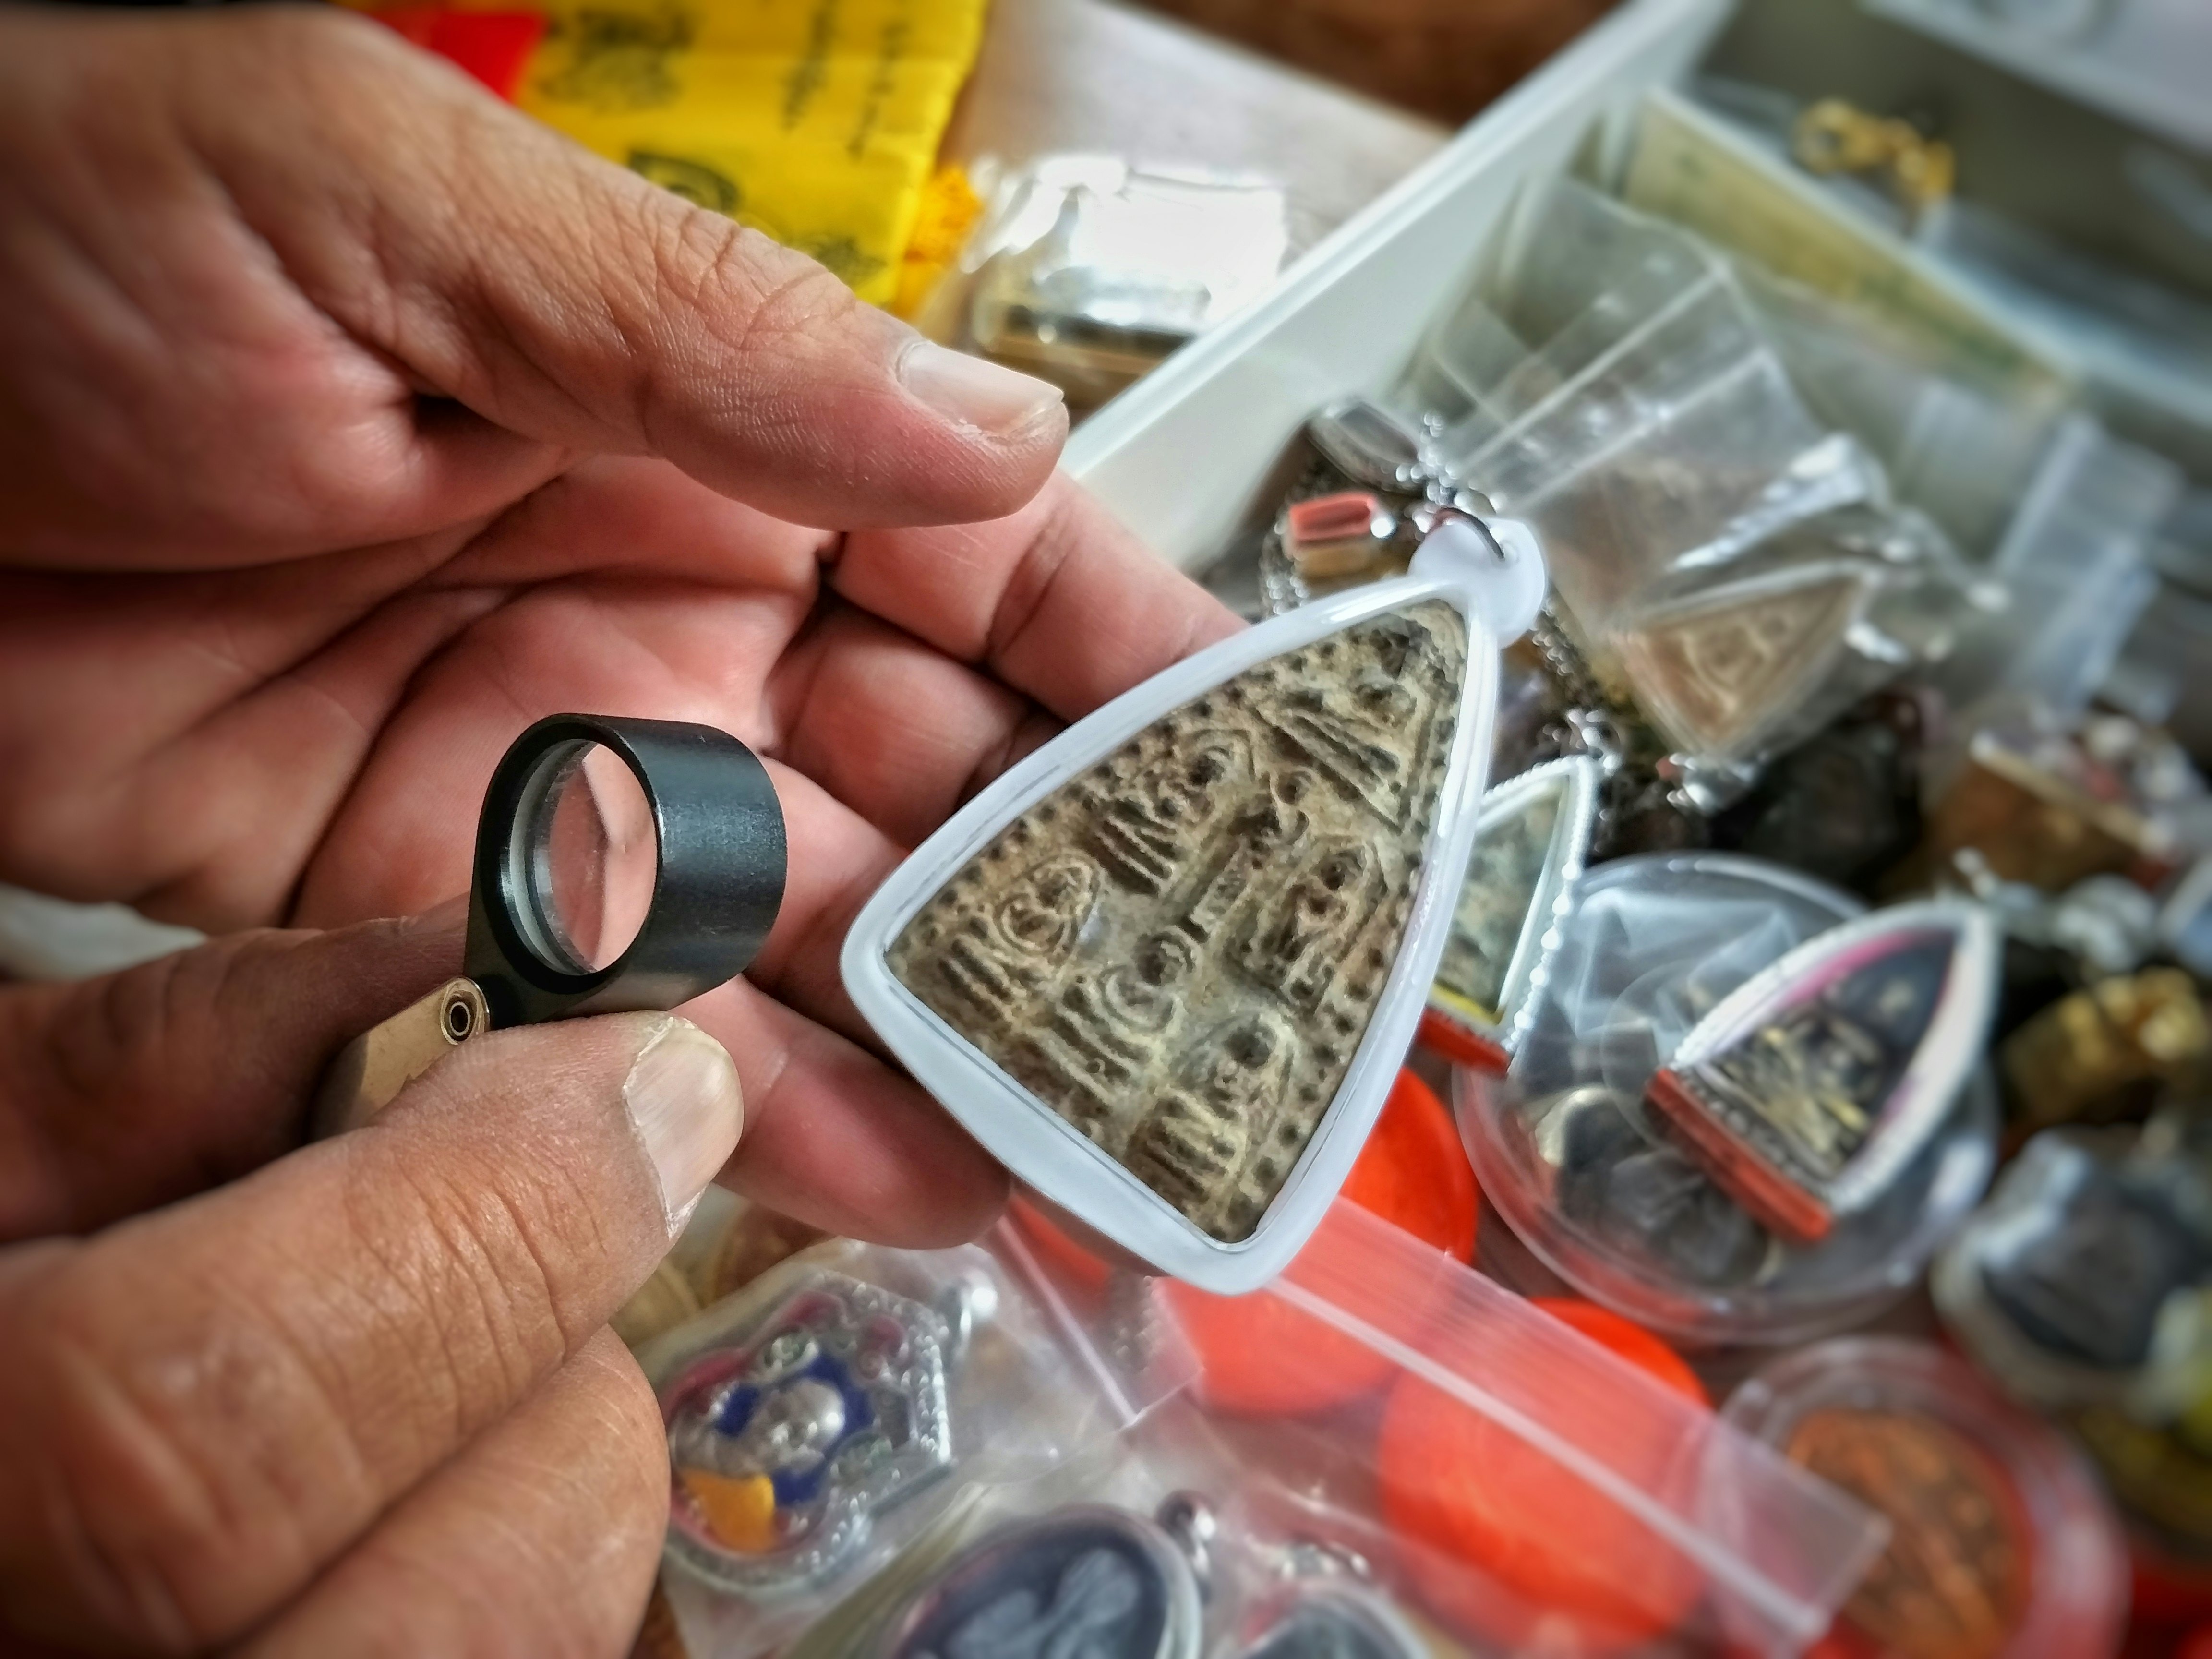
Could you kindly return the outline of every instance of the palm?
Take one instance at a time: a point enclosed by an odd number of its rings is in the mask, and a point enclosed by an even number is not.
[[[476,808],[493,763],[523,725],[560,709],[702,720],[735,732],[769,760],[787,817],[793,860],[783,911],[754,969],[690,1011],[739,1057],[752,1118],[734,1177],[782,1206],[832,1226],[933,1235],[996,1176],[910,1084],[877,1061],[839,983],[836,956],[850,915],[904,851],[1012,755],[1231,623],[1105,524],[1077,491],[1058,484],[1015,517],[980,526],[833,536],[780,522],[705,489],[661,462],[600,459],[576,468],[491,521],[416,540],[253,569],[146,577],[0,575],[0,757],[13,783],[0,812],[0,873],[67,894],[134,899],[159,913],[216,928],[289,921],[313,927],[418,909],[465,889]]]

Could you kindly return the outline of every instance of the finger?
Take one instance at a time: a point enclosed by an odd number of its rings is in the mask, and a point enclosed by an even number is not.
[[[72,984],[0,987],[0,1239],[86,1231],[217,1185],[258,1168],[299,1143],[306,1108],[321,1073],[343,1045],[459,971],[465,909],[459,901],[412,921],[370,922],[331,933],[259,932],[234,936],[115,975]]]
[[[767,763],[784,812],[790,844],[805,848],[805,856],[792,861],[775,925],[745,975],[752,983],[814,1020],[856,1042],[872,1043],[872,1034],[843,989],[839,958],[845,936],[862,905],[904,857],[904,849],[805,776],[773,760]]]
[[[977,664],[1062,719],[1072,721],[1241,625],[1226,607],[1140,545],[1073,481],[1058,475],[1033,502],[1005,519],[947,528],[858,532],[847,538],[830,578],[841,595],[961,661]]]
[[[917,845],[980,787],[1060,728],[1061,722],[994,680],[863,611],[835,605],[777,664],[768,690],[778,755],[897,844]]]
[[[668,1515],[667,1448],[656,1403],[634,1360],[611,1332],[602,1331],[533,1395],[404,1501],[299,1601],[239,1650],[244,1659],[268,1659],[510,1654],[538,1659],[608,1659],[624,1652],[638,1625],[659,1560]]]
[[[1066,429],[1060,394],[1044,383],[938,347],[855,296],[817,264],[588,154],[367,22],[301,13],[236,21],[207,32],[210,83],[179,112],[191,140],[305,294],[352,335],[392,356],[422,381],[508,430],[564,447],[659,454],[712,486],[788,519],[822,526],[955,521],[1011,512],[1047,477]],[[243,72],[258,95],[235,95]]]
[[[40,1635],[179,1649],[231,1640],[256,1626],[365,1533],[384,1510],[575,1356],[666,1253],[674,1226],[734,1147],[742,1109],[729,1056],[695,1026],[665,1015],[617,1015],[487,1034],[449,1054],[366,1129],[311,1146],[236,1183],[74,1245],[38,1245],[21,1252],[0,1291],[0,1607]]]
[[[21,8],[0,19],[0,213],[11,230],[0,259],[11,303],[0,313],[0,355],[9,365],[9,396],[0,398],[0,481],[14,507],[0,562],[145,568],[240,563],[422,533],[490,513],[559,471],[568,457],[557,446],[502,428],[446,399],[422,397],[420,380],[370,341],[349,337],[295,283],[179,127],[177,106],[229,98],[276,109],[287,98],[260,99],[252,52],[236,54],[239,77],[224,83],[207,56],[240,38],[106,19],[40,15]],[[343,157],[298,125],[283,138],[294,167],[329,169],[346,189]]]
[[[14,786],[0,794],[0,865],[15,879],[71,898],[124,899],[220,932],[271,921],[415,671],[498,599],[491,589],[410,587],[467,538],[454,534],[270,569],[142,577],[121,583],[23,575],[0,577],[0,760]]]
[[[440,574],[465,591],[500,591],[505,600],[408,679],[405,699],[386,719],[298,883],[290,917],[315,926],[415,909],[468,884],[475,811],[493,769],[515,734],[538,718],[565,710],[707,722],[761,748],[773,745],[761,684],[815,604],[821,535],[768,520],[684,478],[664,463],[603,459],[586,464],[522,507]]]
[[[737,1055],[747,1100],[748,1130],[721,1182],[775,1211],[830,1232],[906,1248],[944,1248],[979,1237],[999,1217],[1007,1194],[1006,1173],[919,1085],[856,1044],[811,1021],[741,979],[688,1006],[684,1012]]]

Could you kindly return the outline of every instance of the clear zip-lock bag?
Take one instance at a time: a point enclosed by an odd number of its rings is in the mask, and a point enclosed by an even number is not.
[[[1115,1442],[1190,1380],[1190,1356],[1135,1282],[1088,1314],[1069,1306],[1006,1226],[977,1246],[914,1252],[833,1238],[804,1249],[636,1352],[658,1399],[669,1446],[670,1507],[662,1583],[690,1650],[705,1659],[742,1659],[777,1650],[849,1599],[915,1540],[1001,1488],[1023,1489]]]

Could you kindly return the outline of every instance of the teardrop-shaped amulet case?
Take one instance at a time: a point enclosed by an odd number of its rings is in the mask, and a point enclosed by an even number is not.
[[[1595,823],[1601,764],[1595,756],[1577,755],[1542,764],[1491,789],[1481,802],[1474,844],[1440,964],[1419,1030],[1423,1045],[1458,1063],[1502,1075],[1518,1046],[1561,938],[1559,924],[1586,861]]]
[[[1651,1077],[1645,1097],[1714,1181],[1767,1227],[1803,1244],[1820,1242],[1839,1216],[1875,1202],[1942,1121],[1981,1055],[1995,1007],[1998,942],[1994,922],[1978,905],[1946,899],[1883,909],[1810,939],[1723,999],[1684,1039],[1671,1062]]]
[[[1408,574],[1304,606],[1194,655],[1080,721],[982,791],[894,872],[857,918],[843,947],[842,975],[858,1008],[915,1077],[1024,1183],[1162,1271],[1224,1295],[1256,1288],[1288,1263],[1340,1188],[1394,1080],[1433,980],[1473,842],[1496,701],[1498,649],[1528,627],[1546,587],[1535,538],[1516,522],[1452,520],[1425,539]]]

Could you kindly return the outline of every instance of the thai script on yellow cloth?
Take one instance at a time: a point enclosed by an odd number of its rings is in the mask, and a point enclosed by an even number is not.
[[[701,205],[727,215],[817,258],[868,301],[890,301],[941,139],[980,44],[988,0],[552,0],[538,6],[551,21],[517,88],[516,104],[593,150]],[[459,0],[465,10],[517,9],[516,0]]]

